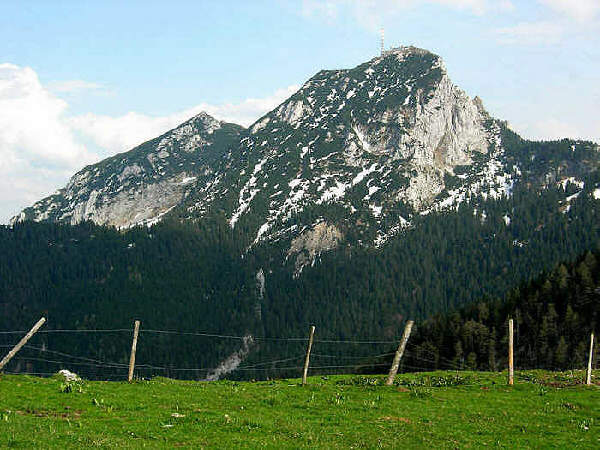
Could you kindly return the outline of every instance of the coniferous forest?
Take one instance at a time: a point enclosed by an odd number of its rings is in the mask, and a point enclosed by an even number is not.
[[[512,290],[504,297],[476,302],[454,312],[436,315],[420,326],[412,341],[413,349],[409,352],[405,361],[407,366],[414,365],[425,369],[442,368],[484,370],[496,371],[507,368],[507,352],[508,318],[514,319],[515,335],[515,364],[517,368],[541,368],[550,370],[581,369],[586,366],[589,353],[590,333],[599,331],[600,277],[600,252],[588,252],[573,262],[559,264],[535,279]],[[599,352],[595,345],[595,356]]]
[[[50,350],[122,366],[128,361],[133,320],[142,321],[138,358],[141,376],[164,375],[185,378],[201,378],[235,352],[248,350],[244,363],[249,369],[228,374],[237,378],[259,378],[297,374],[296,360],[282,366],[295,369],[279,369],[276,363],[252,370],[257,363],[302,357],[308,326],[315,324],[317,340],[378,340],[378,345],[343,345],[317,341],[316,348],[343,371],[355,361],[368,361],[372,355],[392,351],[407,318],[418,322],[410,345],[419,345],[419,353],[408,352],[405,365],[419,368],[442,367],[502,369],[508,316],[513,316],[517,324],[517,364],[529,367],[580,367],[590,330],[596,326],[598,268],[596,252],[600,238],[594,197],[584,193],[572,201],[568,214],[556,214],[557,198],[565,195],[560,186],[548,188],[539,195],[516,189],[509,198],[478,203],[478,210],[465,204],[454,211],[420,216],[414,225],[379,249],[349,245],[325,254],[295,278],[293,264],[276,254],[285,255],[283,244],[247,250],[247,238],[218,217],[198,222],[170,219],[150,228],[140,227],[124,231],[83,223],[77,226],[27,222],[0,228],[0,331],[27,330],[41,315],[48,318],[46,330],[82,330],[87,332],[37,333],[27,351],[23,351],[5,370],[51,372],[65,366],[95,378],[121,377],[122,367],[78,366],[81,360],[65,359],[48,362],[48,354],[34,349]],[[3,347],[13,344],[19,334],[0,334]],[[206,333],[229,337],[202,336],[179,333]],[[584,255],[574,266],[568,262]],[[503,218],[510,212],[510,226]]]

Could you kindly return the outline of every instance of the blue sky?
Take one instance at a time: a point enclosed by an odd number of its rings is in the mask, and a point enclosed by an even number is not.
[[[413,44],[436,52],[444,58],[451,78],[471,96],[479,95],[492,115],[509,121],[523,136],[537,138],[578,137],[600,141],[600,0],[440,0],[156,1],[0,1],[0,224],[26,205],[64,185],[70,176],[84,165],[125,150],[172,127],[201,110],[247,125],[290,95],[301,84],[320,69],[354,67],[378,54],[380,26],[385,28],[386,46]]]

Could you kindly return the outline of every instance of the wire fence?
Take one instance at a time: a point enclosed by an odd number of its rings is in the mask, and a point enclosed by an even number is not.
[[[300,377],[304,367],[308,337],[262,337],[204,332],[150,329],[141,328],[139,335],[135,368],[135,376],[139,378],[162,376],[173,378],[213,380],[221,378],[240,379],[263,379]],[[112,329],[42,329],[16,354],[4,368],[3,372],[9,374],[27,374],[39,376],[50,376],[64,368],[89,379],[116,380],[128,379],[132,329],[116,328]],[[382,374],[388,371],[400,339],[385,340],[376,338],[340,339],[315,338],[310,356],[310,375],[329,375],[349,373],[366,374]],[[444,356],[436,349],[427,348],[409,341],[400,364],[400,372],[416,372],[437,370],[464,371],[469,369],[464,360]],[[28,331],[0,331],[0,355],[7,354]],[[84,334],[92,336],[98,342],[82,341],[76,337]],[[181,365],[181,354],[187,354],[186,361],[198,361],[198,364]],[[520,361],[517,370],[526,369],[531,361]],[[173,354],[173,347],[181,349],[177,356]],[[90,354],[90,348],[94,348],[94,354]],[[49,338],[58,335],[60,339]]]
[[[142,329],[139,334],[138,361],[135,365],[136,376],[149,377],[160,375],[188,378],[210,379],[224,377],[245,378],[249,376],[264,378],[297,376],[303,368],[308,337],[262,337],[204,332],[151,329]],[[5,369],[3,373],[25,373],[43,375],[51,375],[62,369],[77,371],[91,378],[110,378],[126,376],[129,366],[128,341],[133,333],[131,329],[116,328],[112,329],[46,329],[37,331],[37,345],[26,343]],[[397,344],[397,340],[366,339],[354,340],[316,338],[313,345],[323,347],[324,353],[311,353],[311,373],[338,372],[342,369],[353,369],[361,366],[382,367],[390,364],[380,362],[381,358],[390,357],[394,352],[355,352],[345,355],[348,346],[375,347],[389,348]],[[179,340],[176,346],[190,347],[189,339],[196,338],[236,342],[237,350],[230,345],[226,347],[218,363],[188,367],[177,365],[168,360],[157,364],[151,361],[152,352],[143,353],[145,348],[155,349],[161,345],[155,341],[163,337]],[[59,347],[52,347],[45,337],[55,335],[63,336],[80,334],[101,335],[110,335],[113,345],[122,347],[116,359],[85,356],[67,351],[69,342],[76,343],[78,339],[60,339]],[[5,340],[15,341],[27,332],[26,330],[0,331]],[[196,340],[193,344],[199,352],[215,344]],[[256,354],[283,354],[285,356],[258,361]],[[16,341],[0,345],[3,354],[14,347]],[[345,346],[343,351],[331,352],[332,347]],[[272,347],[282,343],[284,347],[274,351]],[[260,352],[262,344],[268,344],[266,351]],[[74,347],[91,347],[87,345],[74,345]]]

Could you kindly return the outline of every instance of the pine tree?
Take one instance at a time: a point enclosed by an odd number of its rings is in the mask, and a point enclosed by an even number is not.
[[[452,360],[452,365],[457,368],[462,369],[464,368],[464,356],[463,349],[462,345],[460,341],[456,341],[455,345],[454,346],[454,357]]]
[[[476,352],[470,352],[467,357],[466,365],[469,370],[476,370],[477,368],[477,357],[475,353]]]
[[[496,329],[493,327],[489,337],[488,344],[488,369],[491,371],[497,371],[496,356]]]
[[[557,347],[555,353],[554,360],[555,364],[555,368],[562,369],[566,368],[567,362],[568,350],[568,346],[564,336],[561,336]]]

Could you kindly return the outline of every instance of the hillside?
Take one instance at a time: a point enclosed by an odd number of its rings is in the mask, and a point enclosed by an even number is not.
[[[509,318],[514,318],[516,330],[515,358],[517,367],[557,370],[582,368],[588,363],[590,335],[593,331],[597,337],[600,331],[600,253],[587,253],[574,262],[559,265],[528,283],[524,283],[507,294],[505,298],[479,301],[456,311],[437,315],[420,325],[411,342],[413,346],[404,362],[409,366],[416,365],[426,368],[452,367],[495,371],[506,366],[507,323]],[[597,367],[600,352],[596,344],[593,362]]]
[[[517,384],[509,389],[505,384],[505,375],[468,372],[458,374],[453,371],[418,375],[406,374],[399,376],[395,386],[381,386],[379,377],[338,376],[309,378],[309,386],[299,386],[297,379],[254,383],[244,382],[178,382],[163,378],[133,383],[84,382],[72,386],[72,392],[64,393],[66,385],[59,380],[20,376],[1,376],[0,445],[5,448],[61,448],[102,447],[135,448],[147,447],[226,448],[394,448],[400,444],[410,448],[444,448],[496,446],[514,448],[596,448],[600,435],[599,388],[577,386],[581,373],[563,373],[525,372],[517,374]]]

